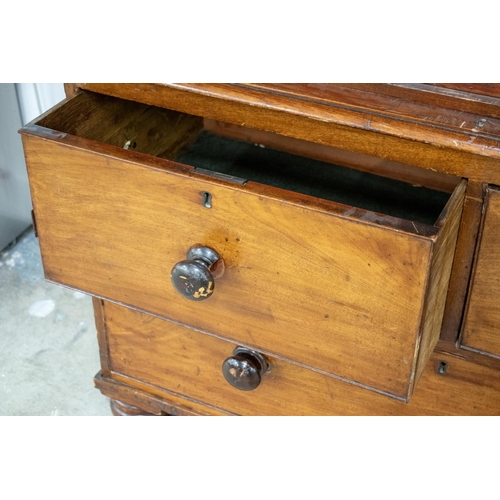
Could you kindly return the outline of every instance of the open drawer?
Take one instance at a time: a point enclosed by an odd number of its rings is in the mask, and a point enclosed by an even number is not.
[[[465,181],[458,181],[451,192],[445,193],[219,136],[204,130],[204,118],[83,91],[22,129],[33,203],[46,279],[186,325],[190,327],[402,399],[408,400],[439,336],[465,190]],[[214,292],[204,301],[189,301],[175,290],[169,277],[175,264],[185,259],[188,248],[199,244],[215,250],[222,258],[225,270],[218,266]]]

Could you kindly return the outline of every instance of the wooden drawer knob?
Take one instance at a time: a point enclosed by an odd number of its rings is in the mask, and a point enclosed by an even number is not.
[[[214,277],[211,270],[216,263],[220,264],[222,260],[216,251],[208,247],[196,245],[190,248],[187,253],[187,259],[178,263],[172,268],[171,275],[172,282],[176,290],[185,297],[191,300],[198,301],[204,300],[210,297],[214,290]]]
[[[225,360],[222,366],[223,375],[228,382],[234,387],[240,390],[247,391],[256,389],[260,384],[262,375],[269,369],[269,364],[263,355],[254,351],[244,348],[235,348],[233,355]]]

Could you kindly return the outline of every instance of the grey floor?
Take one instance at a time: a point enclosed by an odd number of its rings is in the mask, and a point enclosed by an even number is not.
[[[93,378],[99,369],[98,347],[91,298],[84,294],[49,283],[44,280],[38,241],[31,230],[23,235],[16,244],[0,253],[0,415],[42,415],[47,416],[92,415],[101,416],[110,415],[109,402],[93,385]]]

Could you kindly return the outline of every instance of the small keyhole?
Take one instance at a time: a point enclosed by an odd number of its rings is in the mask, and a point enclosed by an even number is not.
[[[202,193],[203,199],[203,203],[204,207],[208,208],[208,209],[212,208],[212,195],[208,192],[204,192]]]
[[[438,373],[442,375],[446,374],[447,368],[447,363],[441,360],[438,366]]]

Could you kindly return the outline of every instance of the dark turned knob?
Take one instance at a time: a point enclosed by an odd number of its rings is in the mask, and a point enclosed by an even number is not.
[[[233,355],[225,360],[222,366],[223,375],[228,382],[234,387],[240,390],[247,391],[256,389],[260,384],[262,375],[269,369],[269,364],[263,355],[254,351],[244,348],[235,348]]]
[[[204,300],[210,297],[214,290],[214,277],[210,269],[217,263],[223,263],[219,255],[212,248],[201,246],[192,246],[187,253],[187,259],[176,264],[171,271],[171,279],[175,289],[185,297],[191,300],[198,301]]]

